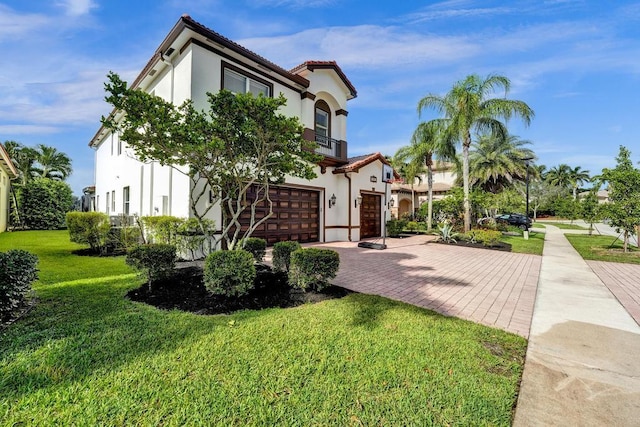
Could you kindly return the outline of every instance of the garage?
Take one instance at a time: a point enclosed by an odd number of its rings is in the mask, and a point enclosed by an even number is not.
[[[361,239],[381,236],[381,195],[373,194],[361,193],[362,199],[360,214],[360,235]]]
[[[264,238],[269,246],[277,242],[290,240],[302,243],[319,241],[320,219],[319,212],[319,191],[289,187],[270,186],[269,192],[270,198],[273,203],[273,215],[253,232],[252,237]],[[256,207],[256,221],[266,216],[269,211],[268,203],[264,201]],[[241,216],[240,220],[243,230],[247,229],[251,218],[251,213],[248,208]],[[255,200],[255,186],[247,192],[247,200]]]

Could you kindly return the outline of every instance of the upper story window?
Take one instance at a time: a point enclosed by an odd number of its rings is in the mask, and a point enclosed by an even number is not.
[[[223,66],[223,78],[222,87],[236,94],[241,93],[251,93],[256,97],[260,94],[267,96],[271,96],[272,90],[272,85],[254,76],[249,75],[241,70],[226,63]]]
[[[331,136],[330,125],[330,121],[331,111],[328,105],[325,101],[319,100],[315,105],[315,128],[316,136],[320,136],[329,138]]]

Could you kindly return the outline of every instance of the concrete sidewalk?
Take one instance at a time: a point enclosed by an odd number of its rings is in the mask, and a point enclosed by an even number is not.
[[[514,422],[514,426],[640,426],[640,327],[570,244],[561,230],[553,226],[546,226],[546,237],[523,377]]]

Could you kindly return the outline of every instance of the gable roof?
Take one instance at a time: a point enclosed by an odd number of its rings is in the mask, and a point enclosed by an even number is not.
[[[313,72],[316,69],[329,69],[335,71],[338,76],[344,84],[348,89],[351,95],[351,99],[357,97],[357,92],[354,86],[347,77],[342,70],[335,61],[305,61],[305,62],[297,66],[290,70],[291,73],[297,74],[306,69]]]
[[[18,177],[18,172],[10,158],[8,153],[2,144],[0,144],[0,166],[7,171],[8,175],[9,175],[10,179],[14,179]]]
[[[336,174],[352,172],[358,172],[361,168],[370,164],[378,160],[384,164],[391,166],[388,160],[379,152],[375,153],[353,157],[347,159],[348,163],[340,167],[334,169],[333,174]],[[394,178],[399,179],[400,177],[398,173],[394,169]]]

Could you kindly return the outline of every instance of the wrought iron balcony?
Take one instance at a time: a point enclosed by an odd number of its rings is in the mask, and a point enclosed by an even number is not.
[[[347,162],[347,141],[339,140],[325,136],[316,134],[316,132],[309,128],[305,128],[303,136],[306,140],[315,141],[318,145],[316,152],[323,155],[326,159],[322,163],[333,164],[342,164]]]

